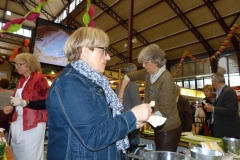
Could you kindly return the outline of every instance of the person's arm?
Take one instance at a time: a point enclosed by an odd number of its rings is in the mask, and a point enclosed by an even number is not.
[[[139,87],[136,82],[133,82],[128,85],[131,85],[130,88],[131,104],[132,106],[133,107],[142,103],[142,101],[139,94]]]
[[[29,101],[28,105],[26,107],[31,109],[38,110],[46,109],[45,100],[40,100],[36,101]]]
[[[142,69],[144,70],[140,70],[135,72],[127,73],[129,74],[125,75],[121,85],[120,88],[118,96],[120,99],[122,103],[123,101],[123,99],[124,91],[129,82],[129,81],[144,80],[145,80],[145,76],[147,73],[145,69]]]
[[[121,102],[123,102],[124,91],[129,82],[128,77],[125,75],[121,85],[120,89],[118,93],[118,96]]]

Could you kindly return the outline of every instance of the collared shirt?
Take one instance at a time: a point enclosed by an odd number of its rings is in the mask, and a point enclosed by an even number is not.
[[[176,102],[178,102],[179,96],[179,94],[176,98]]]
[[[166,69],[166,65],[163,65],[158,71],[155,75],[151,75],[150,80],[151,84],[153,84],[161,75]]]
[[[224,84],[220,90],[216,90],[216,99],[218,99],[218,98],[221,93],[221,92],[225,85]]]

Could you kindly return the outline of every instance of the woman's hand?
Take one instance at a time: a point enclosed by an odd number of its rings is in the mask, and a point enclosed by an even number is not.
[[[3,108],[3,112],[6,114],[10,114],[13,110],[13,106],[6,106]]]
[[[137,120],[137,128],[139,125],[139,128],[143,126],[146,121],[148,120],[151,115],[152,111],[152,109],[150,105],[146,103],[136,106],[130,110],[134,113],[134,114]]]

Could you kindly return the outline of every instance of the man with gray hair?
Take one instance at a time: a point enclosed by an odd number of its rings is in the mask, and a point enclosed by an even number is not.
[[[127,110],[132,109],[133,107],[142,103],[142,101],[139,95],[139,88],[136,82],[129,82],[124,92],[123,103],[124,108],[123,109],[121,112],[123,112]],[[140,143],[140,129],[135,129],[137,130],[132,131],[128,136],[131,144],[135,144],[135,145]],[[137,67],[136,65],[132,63],[128,63],[124,68],[124,74],[126,74],[132,72],[137,71]],[[117,86],[115,92],[117,95],[119,92],[119,86]],[[136,148],[131,147],[130,152],[134,152]],[[121,80],[120,85],[122,82]]]
[[[191,132],[192,128],[192,111],[189,101],[181,95],[180,94],[180,86],[178,85],[176,85],[176,99],[178,111],[181,122],[182,130],[182,132]]]
[[[208,103],[205,104],[204,108],[205,108],[207,112],[212,112],[212,118],[211,123],[213,124],[213,128],[211,134],[211,136],[218,137],[220,138],[225,136],[227,137],[236,138],[240,138],[240,119],[238,113],[238,101],[236,93],[234,90],[225,84],[225,79],[223,74],[221,73],[214,73],[212,77],[212,84],[215,89],[216,89],[216,96],[215,100],[212,105]]]

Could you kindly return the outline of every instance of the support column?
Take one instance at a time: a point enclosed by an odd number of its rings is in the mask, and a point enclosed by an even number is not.
[[[129,12],[128,27],[128,38],[127,53],[127,58],[128,56],[127,61],[128,63],[132,62],[132,38],[133,22],[133,16],[134,2],[133,0],[129,0],[130,3],[129,8]]]

